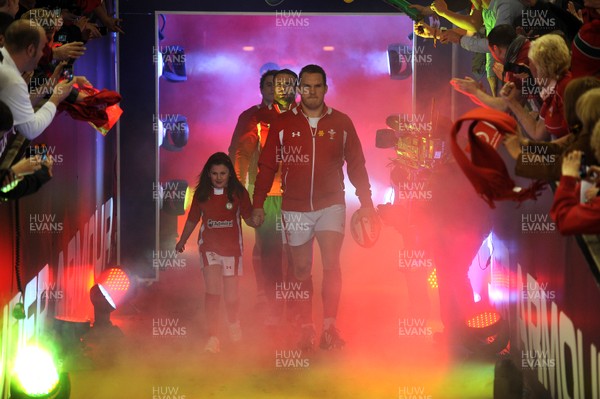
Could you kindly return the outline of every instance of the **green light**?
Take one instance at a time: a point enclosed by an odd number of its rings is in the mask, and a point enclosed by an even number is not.
[[[16,379],[24,392],[28,395],[34,397],[47,395],[57,386],[59,379],[57,370],[51,355],[46,351],[38,347],[32,346],[28,346],[20,350],[15,361],[13,372]]]

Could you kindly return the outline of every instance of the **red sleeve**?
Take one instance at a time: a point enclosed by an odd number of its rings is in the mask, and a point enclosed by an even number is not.
[[[280,149],[279,135],[282,130],[283,132],[283,124],[276,122],[270,127],[268,136],[264,147],[259,158],[258,164],[259,170],[256,178],[253,199],[254,208],[262,208],[267,195],[271,188],[274,180],[275,175],[279,168],[278,158],[277,154]]]
[[[361,144],[353,124],[350,119],[346,116],[347,120],[346,127],[346,141],[344,153],[347,164],[347,171],[349,179],[356,189],[356,194],[360,202],[362,207],[373,207],[369,179],[365,165],[365,160]]]
[[[240,198],[240,213],[243,219],[249,219],[252,215],[252,206],[248,192],[245,188]]]
[[[550,214],[555,221],[559,230],[563,234],[600,234],[600,199],[597,198],[588,204],[581,204],[579,201],[579,192],[576,179],[569,176],[562,176],[558,187],[555,194],[554,201]]]
[[[243,111],[238,118],[238,120],[233,132],[230,144],[228,150],[228,154],[233,162],[235,159],[235,154],[240,139],[242,135],[246,132],[246,128],[252,115],[259,109],[255,106]]]
[[[258,149],[259,136],[258,135],[258,123],[257,112],[253,116],[246,121],[246,124],[243,129],[244,133],[240,137],[235,151],[234,166],[238,178],[243,185],[246,186],[247,177],[251,161],[255,153]]]
[[[202,215],[201,203],[200,202],[198,198],[198,192],[195,192],[190,209],[188,216],[187,221],[196,224],[198,223]]]

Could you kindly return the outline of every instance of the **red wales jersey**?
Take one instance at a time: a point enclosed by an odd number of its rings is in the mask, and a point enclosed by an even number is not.
[[[302,107],[298,106],[274,119],[264,148],[259,159],[259,173],[255,182],[254,203],[255,208],[261,208],[281,162],[282,168],[282,209],[302,212],[318,210],[337,204],[345,204],[343,164],[347,163],[348,177],[356,189],[356,193],[363,207],[372,207],[370,186],[361,145],[353,124],[347,115],[325,105],[323,115],[316,122],[316,128],[311,127],[309,119],[302,111]]]
[[[563,234],[600,234],[600,198],[596,197],[587,203],[579,203],[580,198],[579,194],[580,188],[576,178],[569,176],[562,176],[558,187],[556,191],[550,215],[556,221],[559,231]]]
[[[242,172],[249,169],[248,165],[252,162],[254,155],[261,152],[266,143],[270,128],[276,118],[287,110],[280,108],[279,104],[273,103],[266,107],[262,107],[253,114],[246,129],[247,132],[239,139],[239,143],[236,154],[236,173],[238,169]],[[271,188],[268,194],[270,196],[281,196],[281,177],[279,171],[275,177]],[[254,185],[254,178],[250,181]]]
[[[230,202],[226,193],[219,194],[213,193],[206,202],[199,202],[197,193],[194,195],[187,221],[197,224],[201,217],[202,220],[198,242],[201,251],[212,251],[224,256],[241,256],[242,252],[242,233],[240,216],[247,220],[251,215],[252,209],[248,192],[244,189],[241,198],[234,196],[233,202]]]
[[[572,79],[571,73],[569,72],[558,81],[551,94],[545,99],[540,112],[540,118],[543,119],[547,131],[552,135],[557,138],[564,136],[569,133],[567,123],[564,114],[564,106],[563,102],[564,92],[568,84]]]
[[[255,105],[249,108],[242,112],[238,118],[238,121],[234,129],[231,140],[228,150],[228,154],[233,161],[235,161],[235,154],[240,138],[246,133],[246,129],[253,115],[260,109],[265,106],[262,102],[261,104]]]

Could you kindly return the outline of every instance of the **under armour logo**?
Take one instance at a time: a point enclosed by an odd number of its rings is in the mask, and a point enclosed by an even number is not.
[[[293,137],[300,137],[300,132],[292,132],[291,135]]]

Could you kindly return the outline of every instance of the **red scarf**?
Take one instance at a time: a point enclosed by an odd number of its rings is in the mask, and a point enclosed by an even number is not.
[[[503,112],[491,109],[481,108],[476,108],[464,114],[454,123],[451,133],[451,150],[458,164],[477,192],[491,208],[495,208],[494,201],[505,200],[512,200],[520,203],[528,199],[537,199],[539,192],[544,188],[545,183],[541,181],[536,181],[527,189],[518,188],[511,178],[502,159],[493,146],[478,137],[474,130],[479,121],[485,121],[494,125],[500,134],[515,134],[517,124],[515,120]],[[457,143],[457,136],[464,121],[472,121],[469,127],[468,135],[471,158],[470,161]]]
[[[121,101],[121,97],[119,93],[105,89],[101,90],[89,87],[83,87],[78,89],[89,94],[81,102],[73,103],[69,103],[64,101],[59,104],[58,111],[67,111],[72,118],[78,120],[87,121],[97,126],[102,126],[109,122],[109,116],[107,112],[107,107],[114,105]]]

